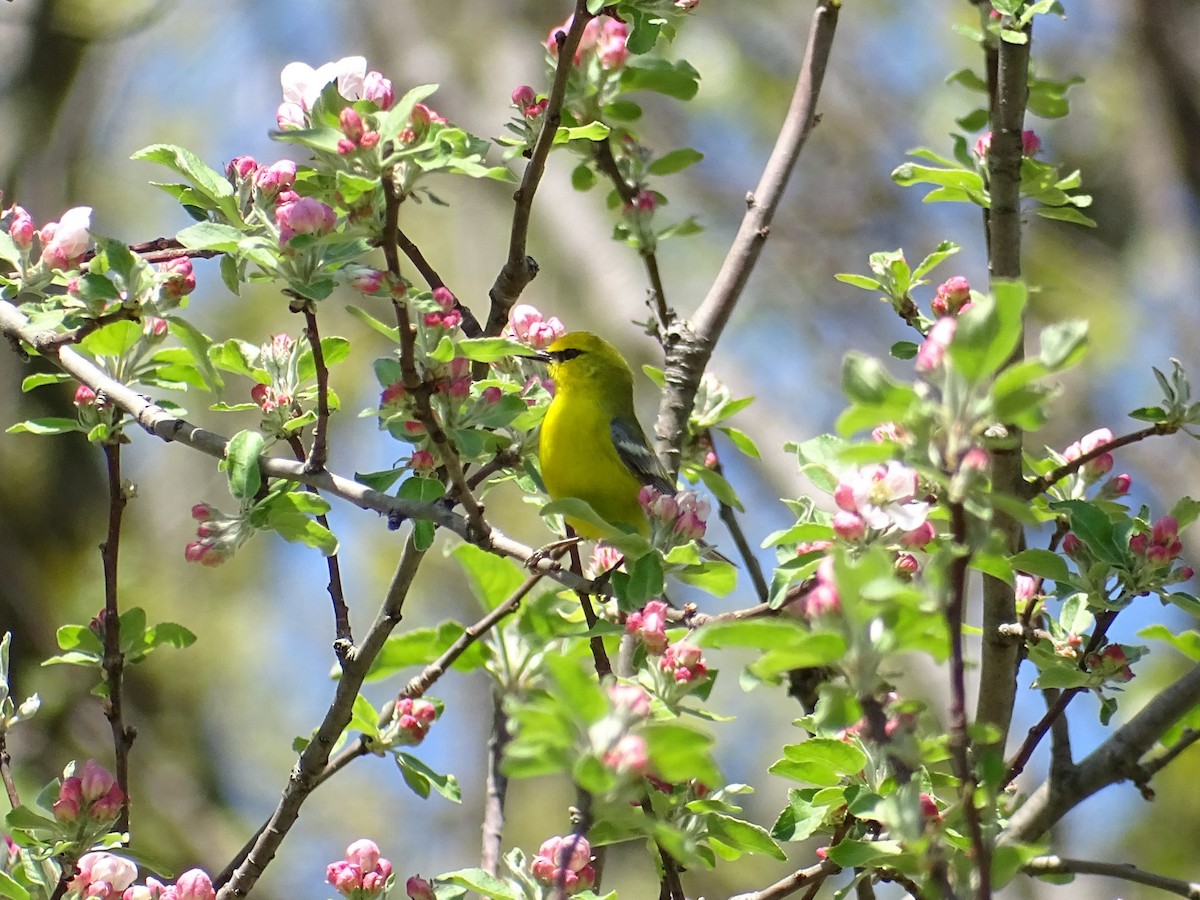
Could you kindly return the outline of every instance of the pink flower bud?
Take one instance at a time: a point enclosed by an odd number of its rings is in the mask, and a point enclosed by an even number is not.
[[[625,213],[639,213],[652,214],[655,210],[658,204],[658,198],[654,191],[646,189],[641,189],[625,206]]]
[[[414,452],[411,457],[410,461],[410,465],[413,470],[417,472],[429,472],[437,468],[436,460],[430,452],[422,449]]]
[[[281,131],[298,130],[305,128],[308,124],[305,110],[299,103],[285,102],[278,107],[276,116],[278,126]]]
[[[668,604],[662,601],[656,600],[647,603],[640,612],[630,613],[626,619],[626,633],[638,637],[645,646],[648,653],[652,655],[659,655],[667,648],[668,640],[666,633]]]
[[[262,195],[268,197],[274,197],[282,191],[290,189],[294,184],[298,168],[293,160],[280,160],[270,165],[260,168],[255,175],[255,186]]]
[[[935,297],[931,304],[932,310],[936,316],[956,315],[970,299],[970,288],[967,279],[962,276],[954,276],[937,287]]]
[[[833,497],[835,503],[841,510],[852,513],[857,513],[857,505],[854,494],[854,485],[846,481],[839,481],[834,490]]]
[[[448,289],[442,286],[433,289],[432,295],[434,300],[441,308],[443,312],[449,312],[455,309],[456,305],[456,301],[454,295]]]
[[[1122,496],[1128,493],[1131,487],[1131,475],[1124,473],[1115,476],[1109,481],[1113,494],[1117,496]]]
[[[637,775],[644,775],[649,767],[649,759],[646,741],[641,735],[625,734],[620,738],[615,746],[604,754],[603,763],[608,769],[621,774],[631,773]]]
[[[88,809],[88,813],[92,818],[102,821],[116,819],[125,801],[125,795],[115,783],[104,795],[92,802]]]
[[[929,372],[941,366],[946,350],[953,338],[957,324],[957,319],[950,317],[939,318],[930,330],[924,342],[917,352],[915,366],[918,372]]]
[[[249,156],[239,156],[232,159],[228,164],[226,168],[227,175],[232,179],[244,179],[254,175],[258,168],[258,165],[254,158]]]
[[[213,884],[209,876],[202,869],[194,868],[184,873],[177,879],[175,900],[215,900],[216,894]]]
[[[410,900],[436,900],[436,897],[433,885],[428,881],[418,876],[412,876],[406,882],[406,892]]]
[[[339,116],[339,125],[345,136],[356,145],[362,136],[365,130],[362,119],[352,107],[348,106],[343,108]]]
[[[55,819],[64,824],[75,822],[79,817],[83,803],[82,791],[79,777],[73,776],[65,779],[60,787],[58,797],[54,802],[52,808]]]
[[[1035,155],[1041,150],[1041,141],[1034,131],[1026,129],[1022,133],[1022,151],[1024,156],[1030,157]]]
[[[349,897],[353,892],[362,888],[362,873],[356,866],[343,860],[328,864],[326,874],[326,881],[341,893]]]
[[[89,803],[105,796],[116,784],[116,779],[110,772],[94,760],[89,759],[85,763],[80,777],[82,796],[84,801]]]
[[[1018,603],[1026,603],[1038,595],[1038,583],[1036,578],[1022,573],[1017,573],[1015,581],[1015,598]]]
[[[359,866],[361,870],[365,872],[374,870],[380,859],[380,852],[378,847],[373,841],[364,838],[356,841],[347,847],[345,855],[346,860]]]
[[[9,234],[15,245],[21,250],[26,250],[30,247],[35,231],[34,221],[28,212],[20,206],[14,206],[12,217],[9,224]]]
[[[597,51],[602,66],[607,69],[616,69],[622,67],[630,56],[626,45],[628,29],[625,23],[613,18],[605,17],[601,33],[597,42]]]
[[[511,99],[513,105],[518,108],[522,109],[532,104],[536,101],[536,94],[533,88],[528,85],[521,85],[512,92]]]
[[[381,110],[385,111],[391,108],[394,102],[394,92],[393,83],[379,72],[373,70],[366,73],[363,81],[362,98],[371,101]]]
[[[150,343],[157,343],[166,337],[168,333],[168,323],[164,318],[153,316],[144,316],[142,321],[143,327],[143,334]]]
[[[914,549],[922,549],[936,537],[936,531],[932,522],[927,520],[919,526],[907,532],[900,537],[900,545]]]
[[[65,270],[76,268],[80,257],[84,254],[89,245],[92,207],[76,207],[66,211],[58,223],[50,223],[43,227],[39,235],[43,243],[42,261],[48,268]]]
[[[1064,537],[1062,543],[1063,552],[1069,557],[1073,559],[1078,559],[1081,553],[1085,552],[1085,547],[1080,539],[1073,532],[1068,532]],[[1133,545],[1131,538],[1131,550]]]
[[[97,396],[94,390],[90,387],[80,383],[75,392],[73,402],[78,407],[90,407],[96,405]]]
[[[350,275],[349,283],[356,290],[362,293],[372,295],[378,293],[384,285],[386,273],[380,270],[364,266],[356,266],[343,271]]]
[[[636,684],[624,683],[613,683],[608,686],[608,695],[615,709],[619,710],[631,718],[640,719],[647,717],[651,711],[651,698],[644,688]]]
[[[484,403],[491,404],[499,402],[503,396],[503,391],[498,387],[493,385],[484,389],[481,394],[481,398]]]
[[[279,204],[275,210],[275,218],[280,230],[280,244],[287,244],[296,234],[326,234],[333,230],[336,223],[336,216],[332,208],[311,197],[301,197],[297,200]]]
[[[858,541],[865,535],[866,527],[861,517],[857,513],[840,510],[834,515],[832,526],[835,534],[840,538],[847,541]]]
[[[919,802],[923,818],[928,822],[940,823],[942,819],[941,814],[936,802],[931,795],[922,791],[919,795]]]
[[[894,570],[900,577],[910,578],[918,572],[920,567],[917,559],[911,553],[902,553],[898,555],[894,565]]]

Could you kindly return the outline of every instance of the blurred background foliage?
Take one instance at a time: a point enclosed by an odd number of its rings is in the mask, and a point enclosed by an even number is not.
[[[515,85],[547,85],[541,40],[569,11],[565,1],[385,0],[17,0],[0,4],[0,188],[44,224],[72,205],[93,205],[96,230],[133,242],[172,234],[189,222],[169,198],[146,183],[164,174],[127,157],[154,141],[186,145],[215,167],[242,153],[269,163],[290,149],[270,142],[282,66],[362,53],[402,91],[417,83],[440,82],[432,106],[482,137],[502,135]],[[804,490],[783,443],[829,430],[840,407],[840,359],[850,347],[881,355],[905,332],[886,307],[832,275],[865,270],[868,253],[901,245],[914,260],[948,237],[965,249],[934,274],[987,282],[978,209],[920,205],[920,194],[893,186],[888,174],[915,145],[947,153],[954,123],[977,99],[943,78],[962,67],[982,68],[978,48],[951,29],[977,20],[972,3],[937,0],[853,0],[843,11],[815,130],[773,228],[766,252],[713,363],[737,395],[760,397],[735,423],[758,439],[765,459],[751,467],[721,447],[753,540],[790,521],[778,499]],[[274,806],[292,761],[292,737],[309,732],[328,703],[332,626],[321,559],[263,535],[221,570],[186,565],[190,504],[228,496],[213,461],[139,435],[127,452],[126,472],[138,485],[122,549],[123,602],[193,629],[201,640],[187,652],[162,651],[128,673],[137,840],[181,869],[196,864],[218,871]],[[1094,350],[1067,380],[1052,423],[1029,442],[1060,448],[1096,426],[1126,430],[1125,412],[1158,399],[1149,367],[1177,357],[1197,376],[1200,256],[1200,5],[1193,0],[1064,0],[1068,20],[1039,20],[1033,54],[1041,77],[1087,79],[1070,93],[1070,118],[1027,122],[1042,136],[1044,158],[1082,169],[1099,227],[1092,231],[1029,217],[1025,257],[1038,319],[1090,318]],[[12,735],[16,768],[27,796],[76,756],[111,761],[109,733],[85,671],[37,666],[54,651],[57,625],[89,620],[103,604],[99,552],[106,510],[100,455],[80,439],[0,437],[0,630],[15,631],[15,691],[44,697],[42,714]],[[660,152],[691,145],[706,154],[701,165],[657,182],[676,218],[697,214],[707,231],[660,248],[668,300],[685,316],[706,292],[768,153],[790,94],[812,4],[705,0],[669,52],[701,70],[701,93],[689,104],[646,96],[645,141]],[[366,758],[316,794],[258,890],[261,897],[323,896],[323,866],[359,835],[375,837],[402,877],[475,864],[489,702],[483,677],[448,676],[434,689],[449,707],[418,754],[464,782],[464,806],[408,794],[390,763]],[[637,362],[659,363],[654,343],[630,322],[645,319],[646,288],[637,257],[609,239],[613,223],[600,191],[577,195],[569,185],[570,157],[556,154],[537,200],[530,247],[542,270],[523,298],[568,324],[608,334]],[[1194,749],[1157,778],[1153,805],[1125,785],[1065,819],[1058,838],[1072,854],[1135,860],[1147,868],[1195,880],[1194,836],[1200,826]],[[402,223],[456,294],[479,314],[506,251],[512,188],[494,182],[450,181],[435,186],[449,208],[405,207]],[[728,676],[715,701],[741,720],[724,728],[722,762],[729,779],[761,785],[746,811],[769,826],[788,786],[766,775],[772,739],[732,747],[730,737],[786,732],[795,711],[781,694],[761,691],[746,700]],[[255,341],[300,328],[281,297],[252,290],[229,296],[211,263],[199,263],[190,316],[210,336]],[[370,515],[338,505],[330,518],[341,539],[348,596],[360,630],[372,615],[399,551],[399,537]],[[377,387],[367,367],[341,366],[332,376],[345,408],[334,424],[332,466],[341,473],[386,468],[405,452],[355,412],[373,404]],[[1134,475],[1134,499],[1160,514],[1182,493],[1196,494],[1197,448],[1183,437],[1122,452],[1117,467]],[[568,785],[532,782],[512,785],[510,841],[530,848],[567,826]],[[406,612],[406,626],[476,616],[474,601],[453,565],[437,557],[424,568]],[[17,392],[28,367],[0,353],[3,424],[36,415],[69,415],[70,389]],[[769,882],[792,867],[746,859],[714,873],[689,873],[690,892],[715,898]],[[650,861],[635,847],[610,859],[607,884],[631,898],[649,897]],[[534,512],[511,495],[494,494],[488,512],[505,529],[535,544],[546,538]],[[388,349],[342,312],[338,295],[322,306],[323,332],[345,334],[374,356]],[[1133,705],[1179,670],[1168,649],[1140,668],[1125,701]],[[1077,756],[1102,737],[1090,700],[1075,705]],[[191,417],[227,433],[251,425],[206,412],[210,398],[192,395]],[[1117,886],[1085,881],[1058,896],[1113,896]],[[1124,641],[1159,613],[1156,608],[1122,622]],[[640,381],[644,417],[654,414],[654,389]],[[225,400],[240,402],[250,385],[230,382]],[[1016,735],[1040,712],[1033,705],[1020,711]],[[714,608],[752,602],[747,587]],[[1017,882],[1012,895],[1037,894],[1037,885]],[[399,685],[374,685],[377,704]],[[730,677],[741,661],[721,660]]]

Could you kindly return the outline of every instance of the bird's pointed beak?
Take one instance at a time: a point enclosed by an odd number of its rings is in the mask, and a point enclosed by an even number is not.
[[[538,351],[525,357],[531,359],[545,363],[550,363],[552,359],[551,355],[544,351]]]

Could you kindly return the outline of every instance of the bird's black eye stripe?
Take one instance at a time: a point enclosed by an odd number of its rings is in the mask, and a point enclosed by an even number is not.
[[[550,357],[556,362],[564,362],[575,358],[587,352],[577,348],[568,348],[558,351],[549,353]]]

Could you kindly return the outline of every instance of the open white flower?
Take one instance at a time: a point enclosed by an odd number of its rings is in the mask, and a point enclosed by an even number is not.
[[[310,111],[327,84],[336,80],[339,92],[345,99],[356,100],[362,97],[367,65],[365,57],[351,56],[321,65],[316,69],[302,62],[292,62],[285,66],[280,77],[285,104],[296,104],[306,111]]]
[[[850,488],[856,510],[867,525],[880,531],[895,526],[905,531],[916,529],[925,521],[929,507],[927,503],[915,500],[918,484],[918,476],[914,470],[896,462],[890,462],[885,465],[867,467],[842,480]]]

